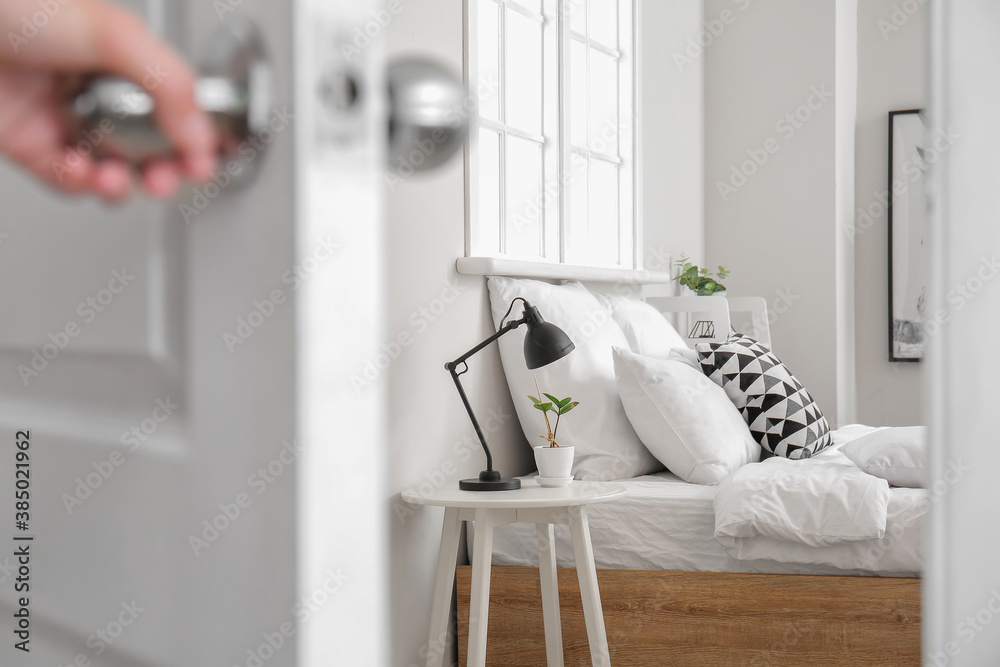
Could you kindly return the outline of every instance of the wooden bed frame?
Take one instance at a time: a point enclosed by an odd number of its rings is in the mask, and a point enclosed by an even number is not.
[[[920,578],[750,574],[698,572],[597,570],[612,663],[615,667],[706,666],[732,667],[738,665],[783,666],[920,666]],[[487,664],[499,667],[546,665],[539,576],[535,567],[492,567],[488,631]],[[591,665],[590,657],[575,569],[559,569],[560,602],[566,667]],[[459,665],[466,666],[471,566],[461,566],[457,574]]]

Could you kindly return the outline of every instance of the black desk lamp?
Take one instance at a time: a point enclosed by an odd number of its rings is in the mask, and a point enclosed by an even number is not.
[[[523,324],[527,324],[527,332],[524,341],[524,356],[527,367],[532,370],[549,364],[569,354],[576,347],[566,334],[556,326],[543,320],[537,309],[524,299],[519,297],[514,299],[501,321],[498,331],[454,361],[445,364],[445,369],[450,372],[484,450],[487,460],[487,469],[481,472],[478,478],[464,479],[459,484],[461,490],[484,491],[513,490],[520,488],[520,480],[513,478],[502,478],[500,473],[494,470],[491,452],[458,376],[468,372],[466,360],[508,332]],[[523,301],[523,318],[504,324],[517,300]],[[461,366],[465,367],[460,371],[456,370]]]

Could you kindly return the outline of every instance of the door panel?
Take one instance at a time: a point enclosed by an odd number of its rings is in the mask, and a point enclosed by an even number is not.
[[[56,196],[0,161],[0,308],[0,437],[12,441],[17,430],[30,430],[32,479],[31,537],[31,654],[0,647],[0,664],[21,666],[86,664],[139,667],[380,665],[387,654],[385,544],[388,509],[379,471],[384,468],[384,387],[356,393],[348,380],[355,359],[375,356],[382,335],[381,182],[386,127],[382,54],[378,37],[346,63],[339,45],[373,17],[374,0],[163,2],[131,3],[191,58],[225,22],[250,18],[263,32],[275,80],[271,133],[245,160],[261,167],[255,181],[246,189],[224,188],[188,224],[178,208],[206,190],[186,189],[168,204],[136,198],[120,207]],[[319,83],[331,67],[347,68],[358,83],[362,101],[346,114],[331,114],[318,103]],[[0,557],[0,615],[16,609],[10,558]],[[13,495],[13,457],[5,452],[0,475],[0,517]]]
[[[7,216],[11,248],[21,247],[23,252],[11,251],[4,262],[5,270],[22,279],[0,284],[0,294],[8,319],[4,334],[4,346],[27,350],[41,337],[64,330],[70,321],[75,321],[82,329],[72,348],[77,352],[84,351],[149,354],[150,323],[147,308],[152,305],[143,294],[150,288],[151,244],[156,244],[155,223],[136,225],[135,220],[149,220],[151,216],[143,215],[150,206],[143,202],[102,217],[97,206],[91,205],[80,211],[64,204],[30,210],[29,199],[12,188],[24,178],[11,179],[10,167],[4,164],[5,201],[16,201],[21,205]],[[62,277],[61,270],[76,277],[71,286]],[[103,293],[110,281],[119,293]],[[112,272],[125,270],[124,283]],[[25,282],[31,283],[30,291],[24,289]],[[114,237],[114,245],[103,240]],[[77,224],[67,224],[67,219],[75,220]],[[90,297],[96,305],[85,303]]]
[[[192,454],[192,441],[185,432],[182,336],[184,326],[182,229],[167,227],[166,207],[139,200],[120,208],[57,199],[4,163],[0,196],[13,210],[3,221],[7,236],[0,259],[0,298],[5,314],[0,332],[0,428],[7,439],[22,428],[31,430],[33,472],[30,535],[34,535],[31,600],[34,656],[20,664],[40,664],[38,655],[51,654],[63,665],[81,655],[123,664],[174,664],[176,613],[166,602],[177,594],[184,554],[178,547],[184,527],[176,507]],[[143,611],[120,637],[98,656],[103,641],[93,633],[108,626],[134,600]],[[157,399],[178,405],[163,423],[152,421]],[[13,498],[12,474],[0,478],[0,498]],[[13,609],[16,594],[12,586],[1,586],[0,602]],[[123,444],[123,433],[138,427],[144,440]]]
[[[0,169],[0,197],[6,204],[0,231],[8,234],[0,248],[0,432],[10,441],[16,430],[30,429],[32,462],[32,547],[32,654],[24,655],[4,645],[0,664],[71,664],[81,656],[100,665],[160,666],[245,664],[267,636],[291,618],[296,595],[294,463],[286,465],[262,489],[253,474],[279,458],[284,442],[295,440],[295,300],[281,276],[295,264],[294,126],[287,126],[256,157],[262,171],[251,188],[223,191],[190,225],[184,222],[177,205],[192,200],[192,189],[165,205],[138,198],[121,207],[56,197],[4,163]],[[292,13],[284,3],[239,3],[238,13],[262,27],[278,80],[292,82]],[[193,33],[192,42],[222,22],[210,3],[134,3],[174,38]],[[279,288],[287,295],[246,338],[228,346],[223,334],[231,333]],[[266,664],[280,666],[296,665],[295,641],[287,638]],[[0,612],[10,617],[16,600],[9,581],[0,586]],[[290,86],[276,88],[275,109],[293,106]],[[13,474],[0,477],[0,498],[13,498]]]

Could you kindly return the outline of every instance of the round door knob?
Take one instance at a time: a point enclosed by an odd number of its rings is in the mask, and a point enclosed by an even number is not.
[[[417,59],[407,59],[389,65],[388,74],[390,120],[389,125],[389,166],[406,165],[416,170],[431,169],[444,163],[463,146],[468,133],[469,117],[466,105],[467,94],[461,81],[434,62]]]
[[[196,99],[199,106],[207,112],[220,132],[223,154],[235,155],[241,144],[266,127],[272,107],[272,89],[271,74],[260,33],[250,21],[234,19],[218,30],[201,62],[201,76],[196,83]],[[112,77],[99,77],[88,82],[86,88],[71,100],[68,113],[71,131],[88,140],[98,154],[123,159],[136,165],[158,156],[169,155],[174,149],[160,131],[153,117],[155,104],[148,92],[130,81]]]

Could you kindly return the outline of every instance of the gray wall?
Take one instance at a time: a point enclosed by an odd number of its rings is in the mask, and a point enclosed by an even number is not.
[[[775,348],[814,393],[828,415],[839,424],[854,421],[875,425],[920,424],[922,365],[887,361],[887,245],[885,212],[855,225],[856,211],[868,208],[885,189],[887,152],[886,115],[889,110],[925,105],[925,8],[903,15],[895,0],[832,0],[809,3],[771,1],[707,0],[703,3],[664,3],[658,8],[667,34],[643,50],[649,60],[645,78],[670,80],[672,89],[688,91],[679,98],[666,98],[659,110],[647,102],[642,109],[656,121],[645,123],[647,138],[660,133],[668,156],[644,154],[646,199],[667,216],[645,215],[645,262],[661,263],[664,250],[674,258],[683,251],[712,267],[722,262],[735,271],[728,284],[732,294],[757,294],[769,299]],[[757,154],[767,138],[774,138],[779,149],[733,192],[720,193],[718,183],[732,178],[732,167]],[[779,121],[807,100],[809,87],[824,82],[835,95],[798,128]],[[671,155],[682,155],[692,167],[703,159],[703,206],[691,205],[689,194],[699,189],[696,176]],[[704,18],[687,31],[673,17],[699,14]],[[688,130],[684,133],[667,130],[660,122]],[[670,182],[654,182],[660,174],[670,174]],[[707,46],[693,46],[699,37]]]
[[[854,231],[856,258],[856,337],[857,345],[858,421],[873,425],[906,425],[924,423],[921,388],[924,376],[924,363],[888,362],[887,219],[878,198],[887,191],[888,136],[887,111],[926,107],[928,100],[926,85],[927,58],[926,31],[927,10],[924,4],[897,27],[893,22],[896,0],[863,0],[859,3],[858,34],[859,67],[856,148],[856,211],[863,211],[856,219]]]
[[[705,0],[705,20],[722,19],[728,11],[732,19],[705,52],[705,203],[706,257],[709,265],[726,264],[734,273],[727,283],[731,294],[764,296],[773,312],[772,341],[774,349],[810,391],[832,423],[850,419],[853,405],[840,403],[851,388],[840,355],[849,350],[840,321],[854,294],[847,294],[845,267],[838,254],[838,160],[843,154],[836,142],[847,140],[838,124],[836,94],[852,95],[850,77],[838,76],[837,12],[850,3],[826,0],[812,2]]]

